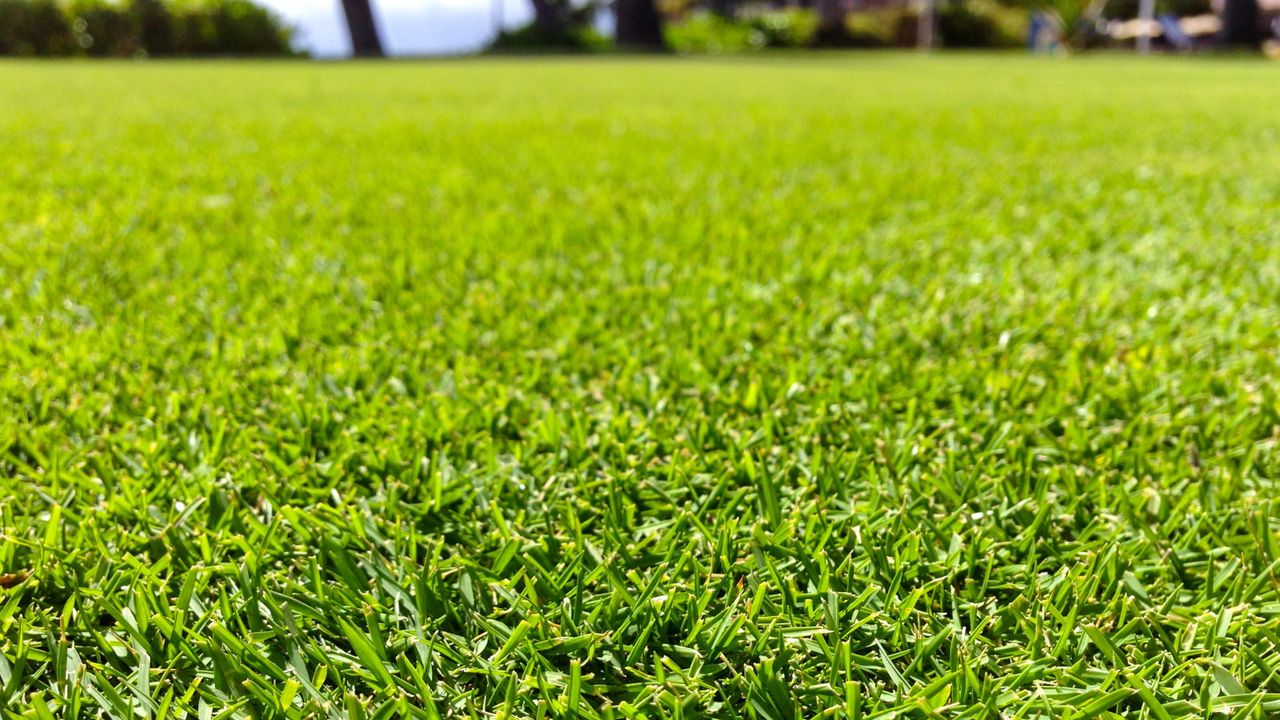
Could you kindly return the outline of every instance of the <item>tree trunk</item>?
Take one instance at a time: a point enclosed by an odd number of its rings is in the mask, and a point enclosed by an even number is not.
[[[662,22],[656,7],[654,0],[615,0],[616,26],[616,43],[621,47],[634,49],[663,50],[667,47],[662,32]]]
[[[546,37],[558,37],[568,28],[568,20],[562,3],[551,0],[531,0],[534,11],[534,26]]]
[[[816,7],[818,18],[818,24],[813,40],[813,44],[818,47],[843,47],[849,44],[849,33],[845,24],[846,8],[843,0],[817,0]]]
[[[1256,49],[1261,38],[1259,33],[1260,13],[1257,0],[1225,0],[1222,12],[1222,27],[1218,39],[1219,45],[1223,47],[1252,47]]]
[[[937,5],[936,0],[922,0],[918,19],[917,40],[918,49],[929,51],[934,49],[936,45],[937,23]]]
[[[343,9],[346,19],[351,40],[352,54],[357,57],[382,57],[384,53],[369,0],[342,0]]]

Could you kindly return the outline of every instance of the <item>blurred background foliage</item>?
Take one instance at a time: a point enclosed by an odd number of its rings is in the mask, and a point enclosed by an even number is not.
[[[530,53],[601,52],[619,49],[708,54],[811,48],[1006,48],[1029,47],[1045,51],[1031,27],[1052,27],[1047,50],[1134,47],[1133,34],[1117,27],[1139,15],[1139,0],[530,0],[534,18],[524,27],[496,29],[490,52]],[[252,0],[0,0],[0,55],[124,57],[211,56],[299,56],[292,42],[294,31],[283,18]],[[1211,0],[1154,0],[1157,14],[1213,20],[1216,10]],[[344,0],[343,6],[360,6],[365,13],[346,16],[350,27],[363,22],[364,55],[383,55],[369,0]],[[1274,19],[1257,13],[1256,0],[1221,0],[1225,3],[1253,3],[1254,32],[1243,39],[1254,44],[1268,33],[1262,26]],[[1212,31],[1197,38],[1199,50],[1215,45]],[[921,14],[931,7],[933,22],[922,22]],[[631,27],[631,41],[624,39],[623,27]],[[609,27],[617,28],[617,41],[610,35]]]
[[[292,46],[292,29],[275,13],[248,0],[195,0],[187,2],[163,2],[159,0],[131,0],[122,3],[105,0],[73,0],[67,4],[49,0],[0,0],[0,54],[15,56],[84,56],[105,57],[175,56],[288,56],[296,54]]]
[[[669,43],[675,51],[695,53],[732,53],[773,48],[806,48],[814,45],[819,23],[817,11],[807,8],[745,9],[739,16],[728,18],[710,11],[695,8],[669,22],[666,30]],[[991,0],[945,0],[937,6],[936,22],[942,46],[958,48],[1006,48],[1021,46],[1027,20],[1027,10],[1000,4]],[[846,37],[841,46],[855,48],[915,47],[917,43],[918,10],[910,4],[887,4],[849,12],[844,17]]]

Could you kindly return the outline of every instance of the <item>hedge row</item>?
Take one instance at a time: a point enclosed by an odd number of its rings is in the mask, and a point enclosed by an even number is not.
[[[122,4],[105,0],[73,0],[67,4],[51,0],[0,0],[0,55],[19,56],[64,56],[83,55],[113,57],[156,56],[274,56],[295,54],[291,44],[292,29],[275,13],[248,0],[208,0],[204,2],[165,3],[160,0],[131,0]]]

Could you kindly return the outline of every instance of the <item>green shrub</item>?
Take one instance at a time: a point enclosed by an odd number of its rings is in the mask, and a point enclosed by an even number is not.
[[[696,12],[678,22],[668,23],[665,29],[665,35],[668,43],[676,52],[691,53],[730,53],[751,51],[766,47],[765,33],[745,22],[732,21],[708,12]]]
[[[69,19],[52,0],[0,0],[0,55],[33,56],[51,56],[72,54],[78,49]]]
[[[1214,12],[1210,0],[1156,0],[1156,13],[1168,13],[1180,16],[1206,14]],[[1105,7],[1104,16],[1109,18],[1128,19],[1138,17],[1140,0],[1110,0]]]
[[[736,21],[708,12],[692,13],[679,22],[668,23],[665,31],[668,42],[676,51],[692,53],[746,52],[768,48],[798,48],[808,46],[817,28],[817,17],[811,10],[797,9],[762,12]]]
[[[178,54],[199,55],[268,56],[291,54],[291,30],[275,13],[248,0],[215,0],[208,3],[179,10],[174,17],[175,50]]]
[[[158,56],[173,55],[176,49],[176,33],[174,16],[162,0],[134,0],[130,6],[130,12],[133,17],[140,42],[149,55]]]
[[[992,48],[1020,46],[1027,19],[1023,10],[998,5],[990,0],[967,0],[963,2],[940,2],[936,9],[937,42],[943,47],[956,48]],[[919,15],[914,11],[889,9],[878,12],[856,14],[850,25],[887,40],[887,44],[897,47],[915,47],[918,39]],[[869,15],[874,19],[870,25],[863,15]]]
[[[800,9],[800,7],[762,13],[751,18],[748,22],[752,28],[762,34],[765,47],[788,48],[796,48],[808,46],[815,35],[818,25],[817,15],[812,10]]]
[[[569,25],[558,31],[549,31],[534,22],[514,30],[504,30],[490,45],[490,52],[535,52],[539,51],[572,52],[594,52],[606,49],[610,46],[610,41],[592,28],[584,25]]]
[[[943,46],[955,48],[979,48],[1008,47],[1020,44],[1020,38],[1007,32],[996,17],[996,13],[993,9],[980,7],[972,3],[956,2],[944,2],[937,9],[937,32]]]
[[[79,45],[85,54],[98,57],[128,57],[136,54],[143,49],[137,26],[128,8],[95,0],[84,0],[71,5],[69,12],[72,18],[72,27]]]
[[[854,44],[866,47],[890,47],[898,44],[899,24],[904,12],[899,8],[886,8],[882,9],[861,11],[846,16],[846,27]]]
[[[226,55],[251,56],[290,55],[292,31],[275,13],[248,0],[216,0],[181,4],[171,8],[159,0],[134,0],[128,4],[99,0],[73,0],[69,5],[60,6],[52,0],[0,0],[0,55],[65,55],[82,53],[92,56],[128,57],[144,53],[151,55]]]
[[[801,48],[811,45],[819,23],[816,14],[809,10],[794,8],[756,14],[735,22],[710,13],[695,13],[679,23],[668,24],[667,37],[673,47],[682,52],[739,52],[769,48]],[[1019,10],[999,6],[989,0],[969,0],[965,2],[944,2],[939,5],[937,18],[939,39],[944,46],[960,48],[1005,47],[1019,44],[1019,31],[1025,24],[1025,14]],[[915,45],[919,17],[913,12],[897,7],[852,12],[846,19],[848,38],[840,45],[851,47],[909,47]]]
[[[248,0],[220,0],[207,8],[212,13],[219,43],[218,54],[253,55],[277,55],[290,53],[292,32],[275,13]]]

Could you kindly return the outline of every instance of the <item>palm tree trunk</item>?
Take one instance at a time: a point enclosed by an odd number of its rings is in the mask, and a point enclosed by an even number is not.
[[[662,30],[662,22],[656,7],[654,0],[615,0],[616,24],[616,42],[621,47],[634,49],[665,50],[666,45]]]
[[[813,45],[817,47],[843,47],[848,45],[849,33],[845,24],[846,14],[846,8],[844,0],[816,0],[818,23],[813,40]]]
[[[1258,0],[1225,0],[1221,16],[1222,26],[1218,39],[1219,45],[1225,47],[1242,47],[1251,46],[1256,49],[1261,38],[1259,33],[1260,15]]]
[[[534,10],[534,24],[546,37],[555,37],[562,33],[568,24],[562,3],[551,0],[532,0],[532,6]]]
[[[372,10],[369,0],[341,0],[350,35],[352,47],[352,54],[357,57],[382,57],[384,53]]]

